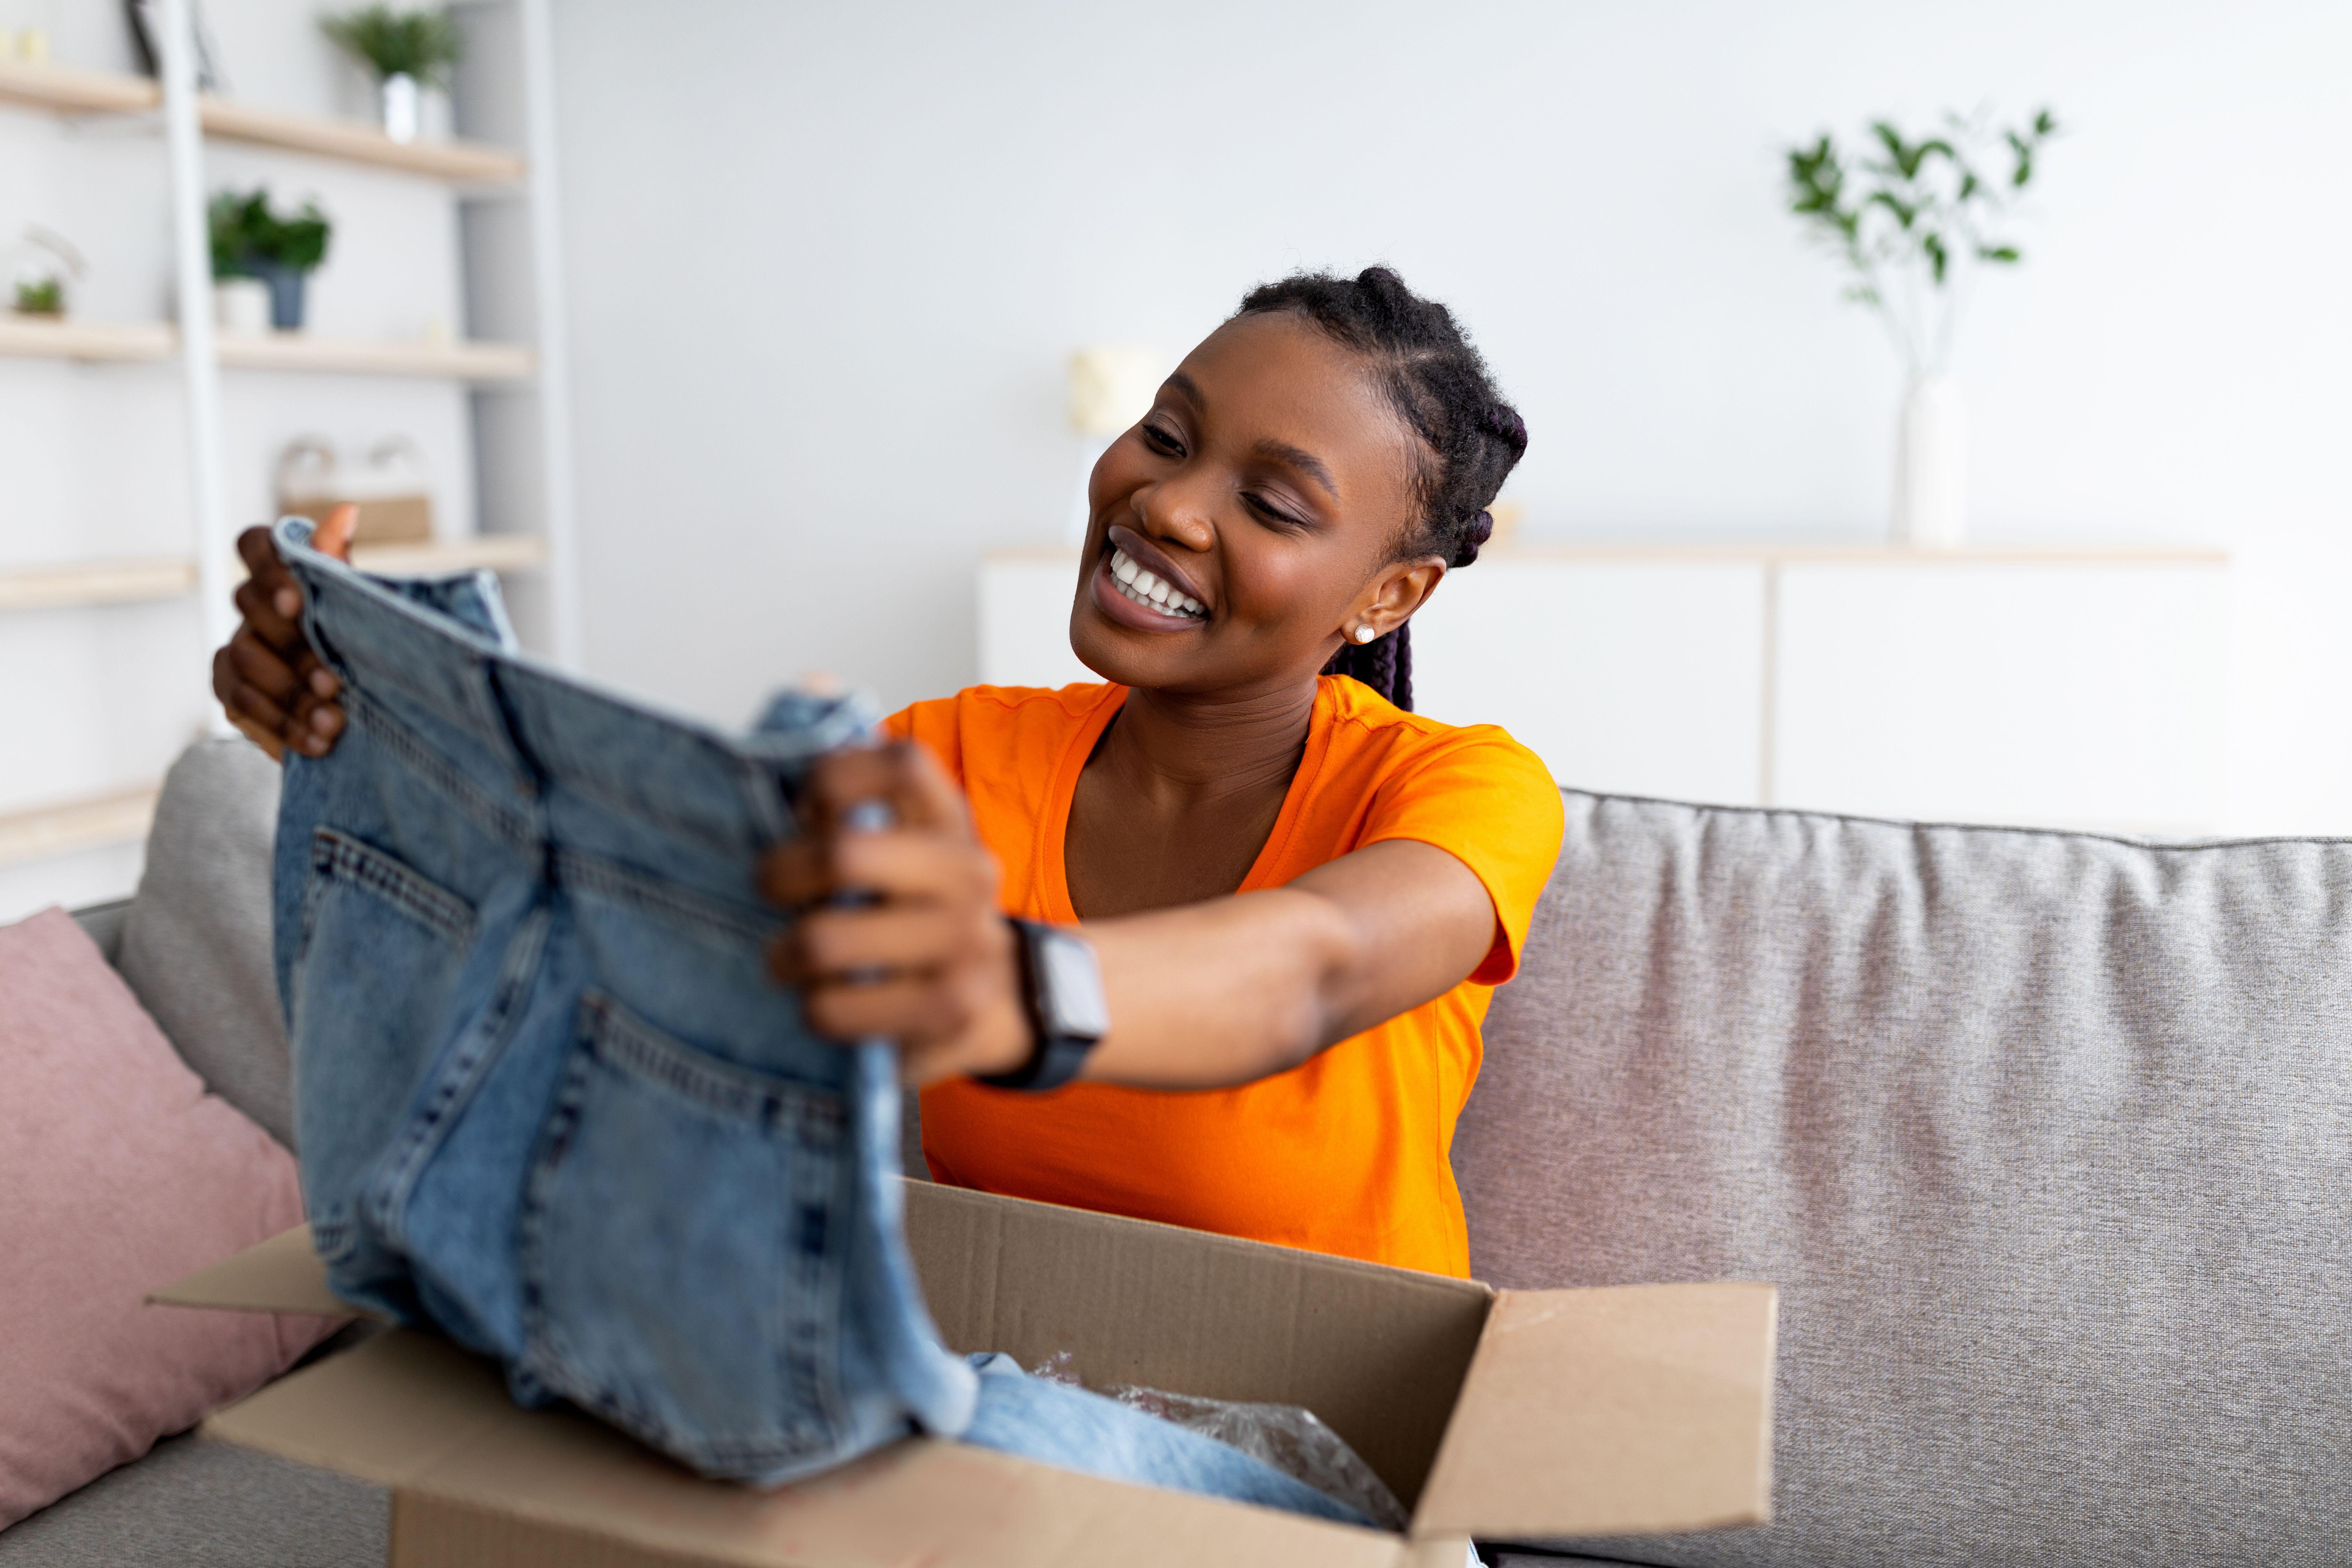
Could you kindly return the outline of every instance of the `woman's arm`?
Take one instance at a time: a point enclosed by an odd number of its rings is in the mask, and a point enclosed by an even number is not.
[[[1156,1088],[1213,1088],[1245,1083],[1299,1064],[1321,1049],[1443,994],[1468,976],[1492,947],[1496,916],[1483,883],[1457,858],[1426,843],[1391,840],[1366,847],[1279,888],[1085,925],[1103,967],[1112,1029],[1089,1058],[1086,1078]],[[769,895],[804,912],[771,955],[777,974],[803,988],[812,1027],[843,1040],[886,1035],[900,1041],[908,1078],[916,1081],[1017,1068],[1031,1049],[1012,937],[998,910],[996,862],[973,834],[961,796],[920,748],[900,746],[831,758],[811,779],[807,837],[773,851],[762,868]],[[871,833],[843,828],[849,806],[877,798],[890,805],[898,826]],[[852,890],[877,901],[848,909],[826,901]]]

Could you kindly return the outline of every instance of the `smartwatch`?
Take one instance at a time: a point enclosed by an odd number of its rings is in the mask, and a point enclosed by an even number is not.
[[[1007,1072],[976,1077],[976,1082],[1000,1089],[1041,1092],[1060,1087],[1077,1078],[1088,1055],[1108,1031],[1108,1006],[1098,961],[1090,942],[1075,929],[1011,918],[1018,955],[1024,1005],[1034,1039],[1028,1060]]]

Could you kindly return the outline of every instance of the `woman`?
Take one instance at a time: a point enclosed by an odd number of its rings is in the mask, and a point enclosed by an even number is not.
[[[1447,1150],[1480,1062],[1479,1027],[1495,985],[1507,979],[1560,839],[1561,803],[1540,762],[1494,727],[1454,729],[1411,714],[1406,625],[1451,569],[1470,564],[1492,526],[1486,510],[1526,445],[1525,430],[1445,310],[1377,268],[1351,279],[1307,275],[1259,289],[1167,379],[1150,414],[1107,451],[1090,479],[1091,521],[1070,628],[1075,651],[1108,683],[1048,689],[976,688],[894,715],[891,746],[834,757],[814,776],[807,836],[772,850],[758,872],[768,895],[802,913],[772,953],[822,1034],[898,1040],[908,1079],[921,1084],[926,1158],[941,1181],[1457,1276],[1468,1273],[1467,1239]],[[215,658],[215,685],[231,716],[265,745],[323,755],[343,724],[335,681],[301,643],[299,595],[258,529],[239,541],[254,575],[236,595],[245,625]],[[887,828],[856,826],[875,801],[891,808]]]

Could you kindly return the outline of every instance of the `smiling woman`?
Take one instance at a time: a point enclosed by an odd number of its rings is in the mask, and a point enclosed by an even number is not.
[[[1073,648],[1104,681],[1054,689],[977,688],[905,710],[888,722],[900,745],[834,756],[812,774],[803,836],[768,853],[759,871],[766,893],[801,913],[772,954],[818,1031],[842,1039],[891,1037],[922,1096],[926,1157],[941,1181],[1424,1269],[1466,1275],[1467,1238],[1447,1152],[1481,1060],[1480,1027],[1495,986],[1508,979],[1561,838],[1561,801],[1539,761],[1495,727],[1454,728],[1412,713],[1406,626],[1451,570],[1472,563],[1492,524],[1486,510],[1528,437],[1448,312],[1380,268],[1353,279],[1300,276],[1258,289],[1166,380],[1149,415],[1108,447],[1091,476],[1089,532],[1069,626]],[[342,728],[334,679],[301,644],[299,595],[257,530],[242,543],[254,575],[237,597],[246,624],[215,662],[215,686],[234,718],[266,744],[322,753]]]

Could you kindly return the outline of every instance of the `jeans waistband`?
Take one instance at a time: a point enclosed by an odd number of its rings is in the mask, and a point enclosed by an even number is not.
[[[869,732],[875,713],[864,700],[786,694],[756,731],[740,739],[581,688],[519,649],[487,573],[429,583],[382,584],[311,548],[311,521],[286,517],[272,531],[279,552],[306,589],[305,626],[319,655],[351,687],[350,717],[481,824],[520,846],[569,847],[614,854],[622,863],[657,866],[665,879],[718,884],[706,890],[740,896],[753,856],[789,832],[793,783],[805,761]]]

